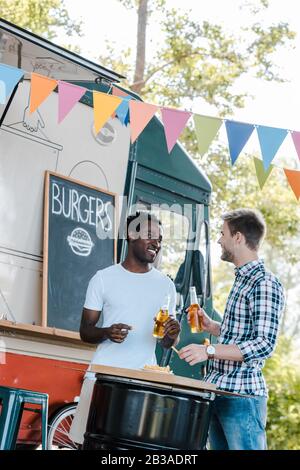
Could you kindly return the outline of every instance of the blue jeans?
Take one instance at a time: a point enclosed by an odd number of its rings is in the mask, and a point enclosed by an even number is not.
[[[243,398],[239,397],[217,396],[212,405],[212,412],[209,430],[209,442],[211,450],[265,450],[267,447],[265,430],[267,414],[267,398],[258,396],[248,397]]]

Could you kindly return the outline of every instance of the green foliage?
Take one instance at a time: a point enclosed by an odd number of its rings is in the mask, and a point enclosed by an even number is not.
[[[282,23],[264,27],[254,21],[253,25],[242,31],[242,37],[234,36],[226,32],[220,25],[203,22],[194,21],[191,12],[181,12],[177,9],[167,9],[166,1],[158,0],[148,0],[147,7],[152,19],[160,24],[163,41],[157,46],[157,51],[152,60],[147,62],[140,92],[144,99],[161,105],[180,106],[188,99],[192,100],[201,98],[217,108],[220,116],[231,113],[234,107],[243,107],[246,93],[235,94],[232,87],[237,80],[245,74],[252,71],[254,75],[268,79],[282,80],[277,73],[275,65],[272,60],[272,53],[280,46],[286,47],[295,35],[286,24]],[[254,14],[268,7],[268,1],[262,0],[250,4],[250,14],[255,18]],[[132,83],[134,74],[135,64],[130,60],[126,63],[128,83]],[[118,0],[126,7],[138,10],[140,0]],[[111,53],[100,59],[101,63],[107,66],[119,63],[111,59]],[[125,60],[121,52],[122,61],[118,65],[124,69]]]
[[[213,185],[212,200],[212,212],[214,216],[212,223],[212,228],[214,239],[220,229],[221,215],[228,210],[246,207],[260,210],[264,216],[268,227],[266,242],[274,248],[281,250],[288,261],[294,263],[300,261],[300,253],[295,251],[295,247],[291,244],[291,240],[299,238],[299,229],[300,207],[281,169],[274,168],[263,189],[259,189],[253,160],[250,155],[240,156],[233,167],[230,162],[228,149],[218,146],[215,150],[207,155],[200,163],[204,168]]]
[[[5,19],[19,26],[29,30],[48,39],[53,39],[56,35],[57,28],[63,28],[70,37],[72,34],[81,35],[81,23],[75,22],[71,20],[62,0],[1,0],[0,7],[0,16]]]
[[[282,336],[279,340],[277,348],[273,357],[266,362],[264,373],[269,389],[268,412],[267,433],[268,445],[269,449],[276,450],[293,450],[300,449],[300,372],[299,363],[300,357],[292,357],[294,346],[287,337]],[[296,360],[298,365],[296,367]]]

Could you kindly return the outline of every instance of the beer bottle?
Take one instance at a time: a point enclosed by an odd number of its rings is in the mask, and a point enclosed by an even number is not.
[[[194,333],[198,333],[202,331],[202,328],[200,319],[198,316],[197,312],[199,308],[199,306],[196,293],[196,288],[192,285],[189,292],[190,296],[190,305],[188,309],[191,332]]]
[[[170,298],[171,297],[167,296],[164,301],[163,304],[160,309],[156,316],[156,318],[153,331],[153,336],[160,339],[164,337],[164,323],[169,317],[169,304]]]

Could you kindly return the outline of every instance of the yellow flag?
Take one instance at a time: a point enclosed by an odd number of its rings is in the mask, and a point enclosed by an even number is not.
[[[93,91],[94,115],[94,122],[95,132],[98,133],[103,126],[112,115],[122,101],[122,99],[118,97],[103,93],[95,91]]]

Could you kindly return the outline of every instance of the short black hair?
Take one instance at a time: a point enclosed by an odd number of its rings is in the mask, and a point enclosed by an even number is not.
[[[134,221],[138,219],[139,222],[135,228],[138,233],[141,229],[141,225],[145,222],[152,223],[152,222],[156,223],[160,226],[162,226],[162,224],[158,217],[153,213],[152,212],[143,210],[144,211],[136,211],[136,213],[128,216],[126,222],[126,238],[128,241],[128,235],[130,227],[130,226]]]
[[[222,219],[227,222],[230,232],[232,236],[238,232],[242,233],[245,238],[247,246],[252,250],[257,250],[259,247],[266,233],[266,224],[262,214],[258,210],[254,210],[245,208],[240,208],[242,209],[233,210],[226,213],[222,216]]]

